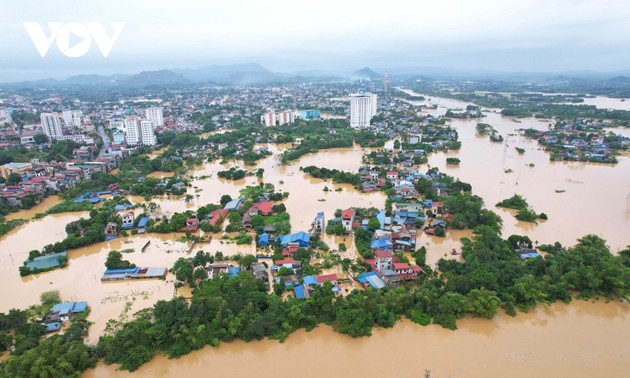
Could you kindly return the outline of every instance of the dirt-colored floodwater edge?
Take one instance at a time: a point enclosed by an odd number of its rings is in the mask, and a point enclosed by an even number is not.
[[[627,377],[627,363],[630,359],[630,304],[616,302],[612,303],[575,301],[571,304],[557,303],[547,308],[540,306],[534,311],[514,317],[503,315],[491,321],[482,319],[465,319],[458,322],[459,330],[451,331],[435,325],[423,327],[405,320],[397,323],[393,329],[376,329],[371,337],[356,339],[335,333],[330,327],[321,326],[310,332],[300,331],[293,334],[283,343],[268,340],[248,343],[240,341],[222,344],[217,348],[207,347],[176,360],[158,356],[134,373],[117,371],[115,366],[100,365],[84,374],[84,378],[133,376],[138,377],[204,376],[275,377],[299,376],[304,378],[325,376],[346,377],[423,377],[427,369],[433,378],[448,377]]]

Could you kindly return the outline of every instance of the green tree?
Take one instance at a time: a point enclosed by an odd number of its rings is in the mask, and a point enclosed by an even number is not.
[[[232,201],[232,197],[229,195],[226,194],[221,196],[220,201],[221,206],[224,207],[228,202]]]
[[[38,134],[37,134],[33,137],[34,143],[39,145],[42,144],[46,143],[50,140],[49,139],[45,134],[40,134],[42,133]]]
[[[502,301],[497,296],[496,292],[483,289],[473,289],[468,293],[467,298],[469,302],[469,311],[477,316],[490,319],[491,318],[498,314],[498,308],[502,305]]]
[[[113,250],[114,251],[110,251],[106,260],[105,265],[107,269],[122,269],[135,268],[135,264],[130,263],[129,261],[123,260],[121,252]]]
[[[258,261],[257,257],[253,255],[249,254],[242,256],[238,261],[239,265],[246,268]]]
[[[375,217],[374,217],[370,219],[367,226],[369,231],[373,232],[379,229],[380,229],[380,224],[379,220]]]
[[[22,178],[18,173],[13,172],[8,175],[6,182],[7,185],[14,185],[20,182],[21,182]]]

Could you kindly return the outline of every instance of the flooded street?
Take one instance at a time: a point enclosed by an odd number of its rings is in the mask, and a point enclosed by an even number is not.
[[[33,218],[36,214],[44,212],[55,205],[64,202],[59,196],[54,195],[46,198],[41,202],[35,206],[30,209],[26,210],[20,210],[20,211],[8,214],[4,217],[8,220],[17,219],[24,219],[28,220]]]
[[[428,369],[434,378],[447,377],[620,377],[627,368],[627,362],[630,357],[630,314],[627,304],[576,301],[570,304],[554,304],[548,310],[541,307],[527,314],[519,314],[514,318],[504,315],[493,320],[467,319],[458,321],[459,330],[452,331],[433,325],[425,327],[401,320],[393,329],[375,329],[371,337],[356,339],[335,333],[328,326],[320,326],[311,332],[299,331],[292,335],[283,343],[268,340],[248,343],[239,341],[221,344],[219,348],[207,347],[176,360],[157,357],[134,373],[116,371],[116,367],[99,364],[96,369],[83,373],[85,378],[109,377],[234,376],[250,376],[267,377],[288,376],[288,372],[297,372],[304,377],[319,377],[323,374],[340,377],[361,377],[368,376],[421,378]],[[315,353],[321,367],[305,369],[306,357]],[[279,369],[279,357],[283,365]]]

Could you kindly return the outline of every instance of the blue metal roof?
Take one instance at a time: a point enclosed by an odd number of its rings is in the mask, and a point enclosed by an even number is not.
[[[378,290],[383,288],[384,286],[385,288],[385,282],[377,275],[372,275],[374,276],[369,276],[368,275],[367,280],[374,289]]]
[[[267,246],[269,243],[269,235],[266,233],[264,233],[260,235],[258,240],[258,244],[262,246]]]
[[[146,226],[148,222],[148,217],[143,217],[139,220],[138,225],[138,227],[143,228],[141,227],[146,227]]]
[[[37,257],[32,260],[26,261],[26,267],[30,269],[45,269],[60,266],[59,259],[61,257],[67,257],[67,252],[58,252],[60,253],[55,253]]]
[[[290,243],[297,243],[301,246],[308,246],[310,242],[310,234],[302,231],[292,234],[278,236],[275,240],[279,240],[281,245],[286,245]]]
[[[72,307],[72,312],[75,313],[83,312],[86,310],[87,306],[87,302],[86,301],[82,301],[80,302],[74,302],[73,309]]]
[[[317,285],[318,283],[316,278],[314,277],[316,276],[308,275],[310,276],[306,276],[303,278],[304,284],[309,285]]]
[[[389,249],[393,248],[392,240],[388,239],[376,239],[371,241],[371,249],[377,249],[375,248],[384,249]]]
[[[124,274],[126,273],[131,274],[135,274],[139,271],[139,267],[134,267],[136,268],[118,269],[107,269],[104,273],[105,275],[118,274]]]
[[[367,279],[368,277],[373,276],[378,274],[375,272],[363,272],[358,275],[357,278],[360,283],[363,283],[368,282]]]
[[[65,315],[70,313],[74,304],[73,302],[62,302],[64,303],[59,303],[53,306],[51,310],[54,313],[58,313],[61,315]]]
[[[228,275],[229,273],[230,277],[234,277],[238,275],[239,272],[240,274],[241,268],[239,267],[228,267]]]
[[[53,332],[59,330],[61,327],[61,323],[59,322],[54,322],[52,323],[47,323],[45,324],[47,333],[48,332]]]
[[[303,299],[305,298],[304,291],[305,293],[305,289],[304,285],[299,285],[294,287],[294,293],[297,299]]]

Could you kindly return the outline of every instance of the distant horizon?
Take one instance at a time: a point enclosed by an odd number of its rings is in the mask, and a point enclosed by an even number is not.
[[[580,0],[479,0],[474,2],[463,0],[421,1],[392,0],[386,3],[364,0],[358,7],[356,1],[321,0],[316,3],[280,0],[235,0],[229,3],[209,2],[197,0],[122,1],[77,3],[66,0],[51,2],[25,0],[0,4],[3,21],[0,28],[0,82],[65,78],[81,74],[124,74],[163,69],[193,68],[211,64],[230,64],[234,62],[256,62],[278,73],[318,70],[337,72],[352,72],[366,66],[376,70],[399,67],[440,67],[446,70],[484,71],[505,73],[620,72],[630,71],[630,7],[620,0],[602,0],[596,3]],[[41,34],[37,43],[24,23],[32,23]],[[88,24],[97,24],[104,33],[99,34],[87,28]],[[112,40],[104,54],[103,42]]]
[[[256,65],[276,75],[297,76],[302,74],[317,73],[313,76],[335,76],[341,78],[348,78],[353,74],[367,67],[380,75],[388,71],[390,77],[417,75],[435,75],[439,76],[450,75],[456,75],[462,77],[472,77],[476,75],[486,75],[490,78],[494,76],[503,79],[505,75],[516,75],[545,77],[554,76],[574,75],[578,77],[583,76],[630,76],[630,68],[617,70],[594,70],[590,69],[574,70],[517,70],[481,68],[458,68],[443,66],[403,66],[381,67],[366,65],[354,68],[342,69],[328,69],[315,67],[289,70],[277,70],[255,62],[237,62],[235,63],[220,64],[210,63],[185,67],[154,66],[134,69],[103,71],[103,70],[66,72],[50,75],[30,73],[24,73],[27,77],[18,76],[13,80],[6,80],[0,71],[0,84],[10,84],[24,82],[53,80],[61,81],[80,76],[101,76],[106,77],[116,75],[132,76],[144,72],[148,72],[189,70],[193,71],[211,67],[227,68],[248,65]]]

